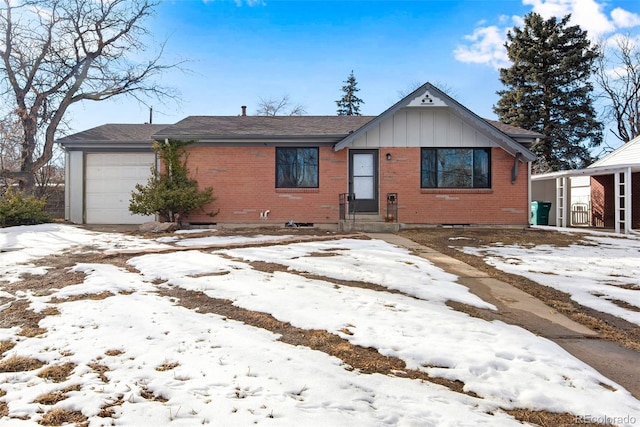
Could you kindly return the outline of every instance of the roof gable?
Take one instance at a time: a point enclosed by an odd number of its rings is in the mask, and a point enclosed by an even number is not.
[[[591,168],[603,166],[609,166],[633,164],[640,164],[640,135],[632,140],[626,143],[606,156],[587,167]]]
[[[402,109],[431,108],[445,108],[493,140],[506,151],[515,156],[519,152],[522,156],[523,160],[532,161],[536,159],[536,155],[523,146],[515,139],[516,134],[520,140],[534,140],[544,135],[496,122],[484,120],[429,83],[426,83],[402,99],[378,116],[347,136],[334,147],[336,151],[346,148],[372,128],[381,124],[384,120],[393,116]],[[510,136],[507,132],[513,132],[514,137]]]

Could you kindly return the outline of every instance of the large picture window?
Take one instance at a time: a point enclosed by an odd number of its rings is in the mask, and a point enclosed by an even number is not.
[[[319,148],[276,148],[276,188],[318,188],[319,180],[319,168],[318,166]]]
[[[491,148],[422,148],[421,153],[421,188],[490,188],[490,168]]]

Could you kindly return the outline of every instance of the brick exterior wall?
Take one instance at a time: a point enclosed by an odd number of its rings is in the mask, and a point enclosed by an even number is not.
[[[202,187],[212,186],[216,200],[207,210],[219,210],[218,215],[212,218],[200,213],[194,213],[184,220],[189,222],[247,223],[283,224],[290,220],[300,223],[333,224],[339,222],[339,194],[348,192],[348,149],[334,152],[332,147],[319,147],[319,164],[320,176],[318,189],[275,189],[275,147],[189,146],[188,165],[191,175],[197,179]],[[520,163],[516,184],[511,184],[513,157],[499,148],[492,149],[492,189],[472,190],[428,190],[420,188],[420,148],[380,148],[379,155],[380,215],[386,214],[386,193],[398,193],[398,221],[407,224],[446,224],[527,225],[529,220],[527,170],[526,164]],[[267,220],[260,219],[260,212],[270,210]],[[386,160],[386,153],[392,154],[392,160]]]
[[[591,193],[592,215],[592,226],[596,227],[615,228],[615,200],[614,175],[591,176]],[[635,229],[640,228],[640,173],[632,173],[632,192],[631,210],[632,208],[631,228]]]
[[[424,224],[476,224],[499,225],[528,225],[529,218],[527,168],[526,163],[520,163],[516,182],[511,185],[511,173],[514,157],[499,148],[492,149],[491,170],[492,180],[490,189],[420,189],[420,148],[381,149],[380,170],[381,199],[386,201],[386,192],[398,192],[398,219],[401,223]],[[385,159],[386,152],[392,155],[391,162]],[[386,206],[382,206],[383,212]]]

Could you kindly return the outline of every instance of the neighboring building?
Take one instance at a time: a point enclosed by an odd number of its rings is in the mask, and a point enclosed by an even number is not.
[[[347,116],[288,116],[272,117],[239,115],[226,117],[191,116],[173,125],[159,127],[145,144],[138,141],[131,147],[121,139],[97,144],[109,153],[108,161],[114,161],[128,147],[149,153],[151,140],[180,139],[194,142],[188,149],[188,166],[191,174],[203,187],[212,186],[216,200],[208,211],[220,210],[214,218],[197,212],[182,220],[194,224],[308,224],[352,228],[358,224],[391,221],[395,224],[420,225],[494,225],[527,226],[529,222],[529,191],[530,163],[536,156],[526,148],[542,135],[496,122],[482,119],[433,86],[427,83],[377,117]],[[85,131],[58,141],[77,159],[68,163],[67,179],[81,179],[80,167],[86,176],[97,176],[89,170],[97,166],[86,160],[96,154],[96,138],[88,142]],[[89,201],[88,187],[96,187],[85,182],[84,190],[69,198],[69,219],[75,223],[97,221],[87,210],[96,203]],[[122,185],[120,195],[126,195]]]
[[[629,233],[640,228],[640,137],[626,143],[585,169],[562,171],[532,176],[532,196],[534,200],[547,200],[553,203],[549,224],[566,227],[571,226],[585,226],[611,229],[617,232]]]

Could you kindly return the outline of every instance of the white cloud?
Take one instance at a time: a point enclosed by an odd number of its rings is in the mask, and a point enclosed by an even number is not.
[[[640,15],[625,10],[619,7],[612,10],[609,17],[605,12],[606,3],[598,0],[522,0],[522,5],[531,6],[531,11],[539,14],[546,19],[553,17],[561,18],[571,13],[570,25],[578,25],[585,30],[592,41],[600,40],[605,34],[610,34],[621,28],[627,28],[640,27]],[[465,36],[466,44],[460,45],[454,50],[454,56],[459,62],[483,64],[496,68],[508,66],[509,62],[504,46],[507,31],[514,26],[522,27],[524,23],[523,18],[519,16],[512,16],[510,26],[505,15],[496,17],[498,25],[490,25],[485,21],[478,23],[472,34]]]
[[[640,26],[640,15],[633,13],[627,11],[620,8],[616,8],[610,13],[613,20],[617,28],[628,28],[638,26]]]
[[[458,46],[454,51],[454,56],[459,62],[468,63],[486,64],[498,69],[509,65],[508,56],[504,47],[505,37],[505,31],[496,26],[478,27],[472,34],[464,37],[470,44]]]

